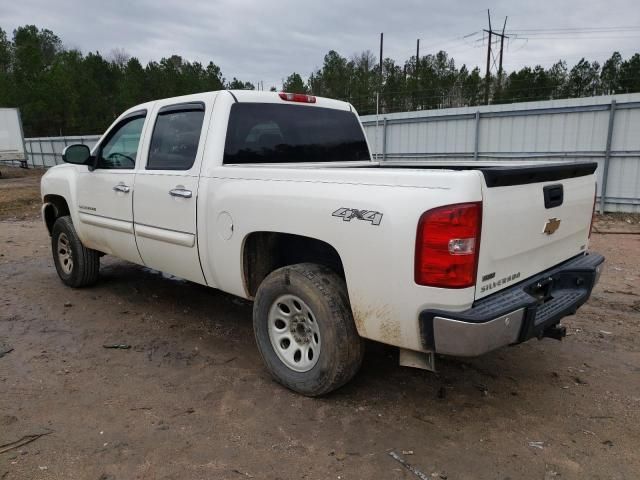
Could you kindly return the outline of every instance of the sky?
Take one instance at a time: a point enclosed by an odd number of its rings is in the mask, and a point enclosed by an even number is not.
[[[283,79],[295,70],[305,78],[322,64],[324,55],[332,49],[347,57],[368,49],[378,56],[380,32],[384,32],[384,57],[391,57],[401,64],[416,52],[416,39],[421,38],[421,55],[445,49],[455,60],[457,65],[480,66],[484,73],[487,50],[482,30],[488,27],[487,8],[491,9],[493,29],[500,30],[507,15],[504,67],[507,72],[529,65],[549,66],[563,58],[572,66],[582,57],[603,62],[617,49],[625,59],[640,50],[640,0],[503,0],[486,3],[470,0],[431,1],[407,0],[317,0],[313,2],[301,0],[75,0],[3,0],[0,4],[0,27],[10,34],[17,26],[28,24],[50,29],[60,37],[67,48],[79,48],[82,52],[97,51],[107,56],[115,49],[123,49],[143,62],[177,54],[190,61],[213,62],[220,66],[226,79],[234,77],[256,84],[262,80],[265,89],[274,86],[280,88]]]

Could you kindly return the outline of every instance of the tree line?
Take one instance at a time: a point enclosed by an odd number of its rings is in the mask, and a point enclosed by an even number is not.
[[[306,83],[294,72],[285,83],[285,89],[296,92],[316,94],[350,101],[362,115],[376,113],[376,105],[381,113],[480,105],[487,103],[495,104],[583,97],[622,93],[640,92],[640,54],[636,53],[626,60],[617,51],[601,66],[597,61],[591,62],[583,58],[570,69],[565,61],[559,61],[547,69],[539,65],[533,67],[524,67],[517,71],[484,77],[478,67],[470,69],[465,65],[457,68],[453,58],[443,51],[417,59],[413,56],[401,65],[389,58],[383,59],[381,72],[375,56],[369,50],[348,59],[331,50],[325,57],[322,67],[312,73]]]
[[[220,68],[211,61],[206,66],[198,62],[189,62],[177,55],[148,62],[144,67],[137,58],[131,57],[122,50],[114,50],[107,59],[98,52],[85,54],[76,49],[65,49],[59,37],[49,30],[27,25],[16,29],[10,41],[6,33],[0,28],[0,106],[19,107],[26,136],[47,136],[93,134],[102,132],[121,112],[136,104],[155,99],[199,92],[224,89],[253,89],[254,85],[234,78],[228,82],[223,76]]]
[[[227,80],[215,63],[189,62],[177,54],[144,64],[122,50],[114,50],[106,57],[97,52],[83,53],[76,49],[65,48],[60,38],[49,30],[27,25],[14,29],[12,39],[0,27],[0,106],[14,106],[20,108],[26,136],[45,136],[91,134],[101,132],[123,111],[133,105],[154,99],[221,89],[255,89],[254,84],[234,78]],[[640,53],[624,59],[616,51],[603,65],[583,59],[570,68],[561,60],[549,68],[539,66],[522,68],[516,71],[485,79],[479,68],[457,67],[453,59],[445,52],[411,58],[400,64],[389,58],[382,60],[382,69],[372,52],[366,51],[347,58],[332,50],[326,54],[321,67],[312,72],[306,80],[298,73],[292,73],[281,86],[284,91],[315,94],[351,102],[361,114],[382,113],[484,104],[488,92],[488,103],[506,103],[640,91]]]

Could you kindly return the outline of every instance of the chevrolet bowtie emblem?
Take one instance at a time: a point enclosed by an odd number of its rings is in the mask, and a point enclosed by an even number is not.
[[[551,218],[545,223],[543,233],[548,234],[546,235],[551,235],[557,231],[560,225],[561,221],[560,219],[556,218]]]

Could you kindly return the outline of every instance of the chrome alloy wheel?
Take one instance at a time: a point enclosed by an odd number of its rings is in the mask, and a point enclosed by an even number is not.
[[[287,294],[277,298],[270,308],[268,316],[268,331],[271,344],[278,357],[289,368],[298,372],[306,372],[312,369],[318,361],[321,349],[320,331],[314,314],[305,302],[295,295]]]
[[[73,258],[69,239],[65,233],[61,233],[58,237],[57,244],[57,253],[60,267],[67,275],[71,273],[73,269]]]

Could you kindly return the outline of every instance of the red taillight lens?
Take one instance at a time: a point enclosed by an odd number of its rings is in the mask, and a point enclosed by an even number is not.
[[[295,102],[306,103],[316,103],[316,97],[311,95],[292,93],[280,92],[279,95],[282,100]]]
[[[482,202],[449,205],[427,211],[420,218],[417,231],[415,261],[415,282],[421,285],[448,288],[465,288],[475,285],[479,250],[482,214]]]
[[[595,216],[595,212],[597,193],[597,182],[594,193],[593,206],[591,220],[589,230],[588,239],[590,239],[594,222]]]

